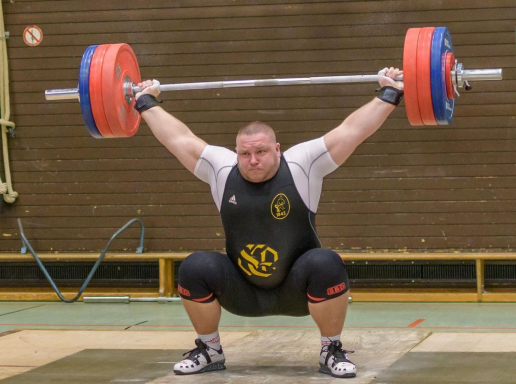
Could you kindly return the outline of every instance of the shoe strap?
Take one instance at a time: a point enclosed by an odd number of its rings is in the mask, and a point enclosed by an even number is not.
[[[208,346],[199,339],[195,340],[196,347],[193,349],[183,354],[183,356],[188,355],[188,359],[189,359],[198,363],[198,358],[196,357],[200,354],[201,354],[206,358],[207,364],[211,364],[212,362],[211,358],[207,351]]]

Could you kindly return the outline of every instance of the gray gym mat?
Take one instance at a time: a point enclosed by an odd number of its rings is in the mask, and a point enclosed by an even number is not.
[[[516,353],[512,352],[504,353],[462,352],[409,352],[388,368],[381,372],[371,384],[460,384],[465,383],[516,384]]]
[[[19,384],[92,383],[98,384],[107,383],[145,383],[173,372],[173,365],[182,359],[184,350],[122,350],[88,349],[26,372],[0,381],[3,384]]]

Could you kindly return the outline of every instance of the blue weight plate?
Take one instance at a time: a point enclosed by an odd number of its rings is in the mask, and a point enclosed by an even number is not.
[[[453,117],[454,103],[454,99],[448,99],[446,87],[446,54],[453,51],[452,43],[449,31],[446,27],[436,27],[432,38],[430,67],[432,101],[435,119],[439,125],[449,125]]]
[[[98,45],[92,45],[87,48],[82,57],[79,74],[79,90],[81,110],[84,122],[90,134],[95,138],[103,138],[96,125],[92,112],[90,100],[89,83],[90,66],[93,55]]]

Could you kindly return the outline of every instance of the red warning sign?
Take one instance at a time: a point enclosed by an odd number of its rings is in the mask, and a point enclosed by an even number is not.
[[[25,29],[23,33],[23,37],[25,44],[29,45],[30,46],[36,46],[40,44],[42,42],[43,38],[43,34],[41,29],[37,26],[33,25],[34,26],[29,26]]]

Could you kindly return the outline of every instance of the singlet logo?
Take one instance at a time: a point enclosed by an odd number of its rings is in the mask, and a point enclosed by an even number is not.
[[[346,289],[346,285],[344,282],[332,287],[331,287],[327,289],[327,295],[334,295],[343,291]]]
[[[190,291],[182,287],[178,284],[178,289],[179,293],[185,296],[189,297],[190,295]]]
[[[250,276],[252,275],[262,277],[269,277],[276,268],[274,264],[278,259],[278,252],[264,244],[249,244],[245,247],[249,250],[249,254],[244,248],[240,253],[240,257],[238,260],[238,265],[246,274]]]
[[[290,211],[290,203],[287,196],[282,193],[280,193],[273,198],[271,205],[271,213],[274,218],[280,220],[285,219],[288,215]]]

